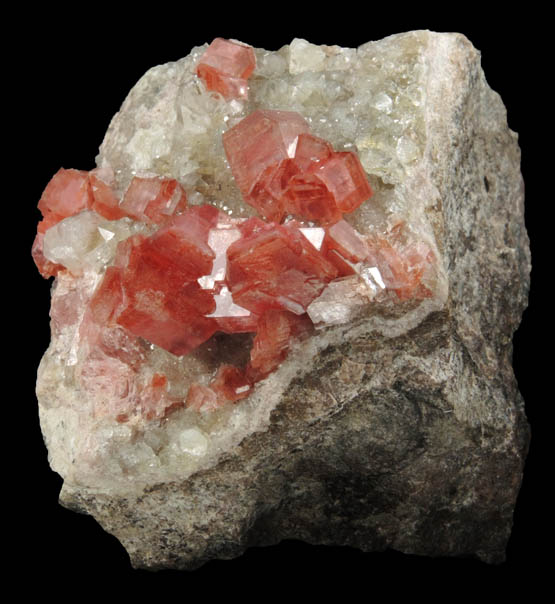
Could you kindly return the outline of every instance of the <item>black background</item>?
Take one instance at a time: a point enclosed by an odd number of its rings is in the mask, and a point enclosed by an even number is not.
[[[115,578],[121,586],[156,584],[158,590],[177,585],[184,597],[201,594],[265,598],[270,594],[299,585],[316,594],[338,588],[346,599],[362,587],[365,599],[374,598],[377,587],[386,587],[390,598],[409,588],[414,593],[432,593],[440,583],[460,592],[489,588],[497,594],[527,584],[529,590],[544,578],[541,547],[546,538],[547,502],[542,481],[540,446],[548,431],[543,409],[552,403],[553,395],[541,387],[545,381],[539,334],[542,313],[541,276],[550,259],[541,254],[546,247],[540,233],[551,201],[541,190],[540,139],[549,135],[543,120],[550,103],[545,78],[538,78],[547,67],[538,54],[545,51],[541,14],[489,16],[467,4],[449,12],[419,9],[416,17],[395,6],[387,17],[369,7],[366,13],[350,4],[343,7],[319,6],[299,10],[299,6],[267,3],[255,10],[236,3],[224,9],[214,5],[190,14],[186,5],[179,12],[159,4],[116,18],[110,8],[51,9],[43,14],[33,13],[31,28],[13,23],[15,36],[7,57],[8,103],[13,105],[5,120],[18,131],[12,147],[17,178],[14,198],[8,212],[16,212],[18,249],[11,247],[6,262],[18,270],[14,279],[23,286],[13,300],[16,320],[7,322],[16,332],[7,379],[10,384],[17,379],[19,389],[6,398],[9,431],[14,433],[5,460],[5,473],[16,471],[6,482],[10,563],[15,570],[30,569],[50,577],[44,595],[52,595],[69,578],[80,580],[83,588],[103,587]],[[29,253],[39,215],[36,204],[45,185],[59,167],[91,169],[108,123],[130,89],[149,67],[185,56],[193,46],[211,41],[216,36],[237,38],[249,44],[274,50],[300,36],[314,43],[352,46],[410,29],[463,32],[482,53],[482,63],[489,85],[501,95],[508,110],[509,127],[519,133],[526,190],[526,223],[531,237],[534,268],[530,304],[515,338],[514,366],[534,434],[515,515],[514,528],[504,564],[492,567],[475,560],[429,559],[395,553],[364,554],[349,548],[309,546],[299,542],[286,542],[274,547],[252,549],[236,560],[211,562],[195,572],[164,571],[157,573],[131,570],[125,550],[90,517],[69,512],[56,503],[62,480],[50,470],[39,427],[34,389],[36,368],[49,340],[48,312],[50,284],[39,277]]]

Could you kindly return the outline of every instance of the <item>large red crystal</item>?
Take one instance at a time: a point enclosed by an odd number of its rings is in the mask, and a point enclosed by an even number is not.
[[[197,67],[197,74],[204,82],[208,90],[218,92],[227,99],[238,98],[243,99],[248,97],[248,85],[247,81],[256,66],[256,62],[253,47],[237,42],[220,38],[216,38],[201,57]]]
[[[205,317],[215,309],[215,303],[210,293],[202,289],[196,280],[200,277],[211,272],[213,253],[206,241],[211,224],[202,217],[198,211],[188,211],[181,216],[175,218],[150,237],[136,239],[130,250],[123,245],[120,256],[128,256],[127,266],[122,269],[122,284],[124,295],[123,309],[116,319],[118,323],[133,333],[178,355],[187,354],[211,336],[217,329],[216,320]]]
[[[350,213],[372,196],[372,191],[358,157],[353,152],[335,152],[329,143],[310,134],[307,123],[299,114],[283,111],[260,110],[253,113],[225,133],[223,137],[225,151],[235,180],[246,202],[253,206],[267,220],[279,222],[288,214],[324,225],[338,222],[344,213]]]
[[[256,221],[257,227],[252,232],[230,246],[228,250],[228,264],[227,281],[235,302],[241,306],[259,315],[269,308],[289,310],[297,314],[304,313],[308,305],[319,295],[326,283],[338,276],[336,269],[300,232],[298,228],[272,224],[259,225]]]
[[[223,135],[223,144],[235,181],[245,200],[256,208],[262,216],[268,220],[279,222],[284,215],[284,209],[269,196],[264,196],[256,192],[252,195],[253,189],[267,169],[277,166],[282,160],[293,157],[299,134],[308,133],[309,129],[307,122],[298,113],[286,111],[258,110],[252,113]]]

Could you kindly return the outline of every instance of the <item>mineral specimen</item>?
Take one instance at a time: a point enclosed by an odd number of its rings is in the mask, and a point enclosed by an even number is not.
[[[486,86],[477,53],[463,36],[422,31],[394,36],[353,49],[313,45],[300,39],[274,53],[219,38],[178,62],[151,70],[136,85],[111,123],[93,170],[59,169],[38,201],[42,217],[31,253],[43,277],[55,277],[51,313],[52,342],[40,365],[37,389],[42,427],[53,468],[63,476],[62,504],[91,514],[125,545],[135,566],[192,568],[213,557],[236,556],[250,543],[272,543],[288,537],[434,555],[475,555],[487,561],[501,560],[508,536],[528,438],[523,409],[506,351],[526,302],[529,265],[518,148],[499,97]]]

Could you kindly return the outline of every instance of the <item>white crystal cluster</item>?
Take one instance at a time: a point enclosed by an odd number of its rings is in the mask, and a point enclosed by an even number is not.
[[[73,216],[66,218],[47,230],[44,239],[44,248],[43,252],[46,258],[52,262],[61,264],[75,275],[81,275],[83,271],[90,270],[100,273],[113,261],[118,243],[139,232],[147,233],[149,228],[143,223],[137,222],[127,218],[115,221],[105,220],[93,211],[84,211]]]
[[[249,101],[226,101],[217,94],[208,93],[195,74],[196,64],[207,45],[195,49],[184,59],[151,69],[135,86],[112,121],[97,158],[98,167],[113,171],[120,195],[135,175],[146,176],[156,174],[177,179],[185,187],[190,204],[211,203],[234,217],[253,215],[255,210],[244,204],[232,177],[222,146],[222,133],[257,108],[298,111],[309,123],[312,133],[328,140],[336,150],[356,151],[375,191],[374,197],[346,219],[363,234],[384,233],[393,225],[403,221],[407,237],[423,242],[440,257],[426,212],[438,199],[421,166],[426,146],[424,95],[427,68],[423,58],[427,32],[412,32],[353,49],[314,45],[299,39],[275,52],[255,48],[257,67],[249,82]],[[160,481],[181,479],[212,463],[253,431],[265,429],[271,412],[290,381],[319,350],[352,334],[375,330],[392,335],[405,332],[433,310],[442,307],[446,297],[446,284],[441,262],[427,284],[435,295],[430,299],[381,315],[379,305],[368,304],[384,289],[380,273],[363,266],[360,275],[332,283],[308,310],[312,320],[331,326],[312,339],[294,345],[287,361],[239,404],[225,406],[213,414],[180,409],[161,421],[118,423],[103,410],[117,390],[120,397],[132,396],[155,373],[165,374],[172,397],[184,399],[192,381],[207,384],[222,360],[238,364],[250,347],[250,341],[216,337],[185,358],[145,343],[142,352],[145,368],[137,375],[126,367],[116,368],[120,380],[101,380],[101,366],[90,383],[85,380],[80,332],[86,306],[106,267],[112,262],[117,242],[148,228],[127,219],[107,222],[91,212],[83,212],[49,229],[44,238],[44,256],[69,268],[72,274],[63,273],[54,287],[52,306],[52,343],[41,364],[37,390],[40,403],[41,421],[54,469],[72,484],[127,492]],[[307,228],[305,235],[318,248],[318,229]],[[223,268],[223,260],[214,264],[213,280]],[[347,323],[365,310],[365,322]],[[219,309],[230,303],[223,291]],[[209,244],[216,250],[226,242],[214,241]],[[116,329],[113,338],[124,337]]]

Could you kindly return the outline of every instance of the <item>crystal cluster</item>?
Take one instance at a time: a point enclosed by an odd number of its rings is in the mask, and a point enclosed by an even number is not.
[[[176,355],[187,355],[219,331],[228,334],[251,332],[255,334],[247,367],[221,365],[209,386],[192,383],[185,401],[173,401],[163,394],[167,377],[156,373],[147,389],[149,403],[137,406],[147,419],[163,416],[168,408],[183,406],[206,410],[247,397],[255,383],[269,375],[285,359],[291,338],[309,333],[312,321],[326,315],[326,297],[314,305],[329,284],[333,290],[343,278],[355,276],[359,292],[370,301],[380,288],[394,290],[400,298],[427,297],[431,293],[420,282],[426,268],[434,261],[432,252],[420,244],[400,252],[386,239],[366,239],[342,218],[371,197],[372,191],[357,156],[352,152],[334,152],[329,143],[310,134],[307,122],[298,113],[258,109],[224,134],[224,147],[231,169],[245,200],[256,208],[262,218],[234,219],[210,204],[187,206],[187,195],[176,179],[134,177],[120,201],[99,171],[61,170],[52,178],[38,204],[43,215],[32,252],[42,276],[56,276],[61,269],[79,274],[84,260],[106,241],[119,239],[113,256],[91,298],[81,326],[81,333],[89,339],[91,359],[101,354],[121,362],[141,362],[129,349],[110,345],[102,331],[123,328],[126,339],[141,338]],[[122,239],[109,224],[118,221],[149,224],[153,232],[134,234]],[[126,422],[134,410],[115,408],[117,420]],[[116,381],[121,368],[118,362],[113,376]]]
[[[416,158],[384,144],[380,133],[385,123],[401,123],[386,97],[405,98],[397,82],[382,83],[370,101],[360,96],[359,81],[351,76],[353,56],[351,50],[314,46],[299,40],[277,54],[260,51],[242,43],[219,38],[186,58],[182,67],[168,75],[170,84],[139,82],[137,100],[153,99],[134,114],[143,116],[119,131],[118,114],[102,147],[97,168],[90,171],[59,169],[38,201],[42,217],[31,253],[43,277],[55,277],[51,312],[54,355],[45,355],[38,389],[72,404],[63,407],[67,426],[77,417],[93,436],[63,442],[64,455],[82,460],[69,471],[90,481],[112,479],[121,486],[129,475],[140,481],[180,475],[213,458],[267,412],[259,400],[281,372],[290,370],[285,362],[302,348],[323,346],[329,330],[375,314],[399,316],[426,313],[425,300],[437,305],[444,296],[444,279],[427,219],[397,178],[395,165],[410,169]],[[379,176],[385,166],[369,154],[368,130],[373,110],[382,117],[374,120],[375,143],[396,156],[388,159],[387,178]],[[373,68],[360,51],[356,70],[370,73]],[[132,92],[120,115],[127,115],[135,101]],[[418,127],[410,136],[417,142]]]

